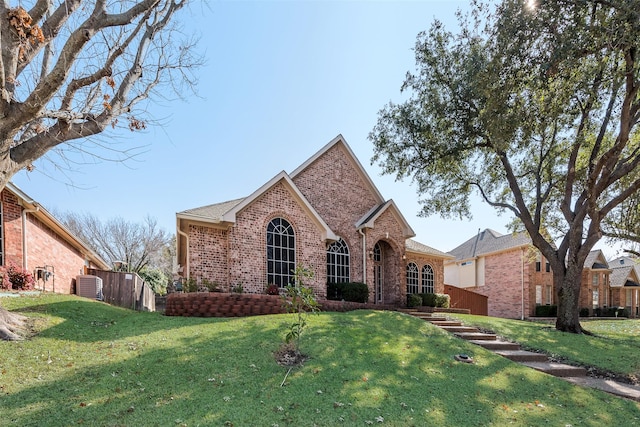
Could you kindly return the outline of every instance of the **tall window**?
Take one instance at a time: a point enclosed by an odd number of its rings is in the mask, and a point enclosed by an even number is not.
[[[284,218],[275,218],[267,226],[266,244],[267,252],[267,284],[274,284],[280,288],[286,287],[291,281],[295,267],[295,237],[293,228]]]
[[[434,286],[434,272],[432,267],[428,264],[423,266],[422,271],[422,293],[435,293]]]
[[[414,263],[409,263],[407,266],[406,278],[407,284],[407,294],[418,294],[418,266]]]
[[[348,246],[341,238],[336,242],[334,242],[327,247],[327,281],[330,283],[345,283],[350,282],[350,258]]]

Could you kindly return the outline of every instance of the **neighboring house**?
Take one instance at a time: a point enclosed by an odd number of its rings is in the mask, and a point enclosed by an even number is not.
[[[177,212],[177,256],[180,277],[198,282],[216,282],[225,289],[241,283],[245,292],[263,293],[270,283],[284,288],[292,279],[292,271],[299,265],[314,271],[314,277],[307,282],[319,298],[326,298],[326,284],[330,282],[365,282],[369,288],[369,301],[381,304],[405,305],[408,286],[410,292],[424,290],[443,291],[443,261],[449,255],[409,239],[415,234],[393,201],[384,199],[342,136],[338,136],[291,173],[280,172],[248,197]]]
[[[72,293],[77,275],[85,274],[85,268],[110,269],[106,263],[40,205],[13,184],[9,183],[0,194],[0,265],[6,269],[12,265],[33,274],[36,281],[36,288],[59,293]]]
[[[611,307],[624,307],[628,310],[630,317],[636,318],[640,316],[639,310],[640,278],[640,262],[637,258],[625,257],[620,257],[609,262],[609,267],[611,272],[610,279],[610,303]]]
[[[599,314],[600,309],[608,307],[611,302],[610,287],[610,277],[611,271],[607,262],[606,258],[601,250],[592,250],[585,260],[581,280],[580,301],[579,308],[589,308],[589,314],[593,316]]]
[[[531,244],[531,240],[526,233],[516,233],[505,235],[487,228],[449,252],[455,258],[444,261],[444,279],[446,284],[470,290],[488,297],[488,316],[507,318],[525,318],[534,315],[536,305],[554,305],[554,296],[553,279],[549,264]]]

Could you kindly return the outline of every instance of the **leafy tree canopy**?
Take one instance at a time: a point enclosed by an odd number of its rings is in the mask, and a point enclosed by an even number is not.
[[[403,103],[390,103],[380,112],[378,122],[369,136],[375,147],[373,162],[378,162],[385,172],[400,179],[410,177],[417,185],[425,215],[471,217],[470,196],[475,192],[497,210],[510,212],[531,237],[533,243],[552,265],[558,300],[557,329],[574,332],[583,332],[578,320],[580,279],[585,258],[602,235],[602,222],[627,201],[637,196],[640,182],[637,166],[640,161],[640,146],[636,144],[640,105],[640,66],[637,58],[640,41],[640,1],[560,0],[537,1],[505,0],[489,4],[474,0],[471,14],[459,14],[460,31],[453,33],[436,20],[428,31],[419,34],[415,45],[416,71],[408,73],[401,89],[408,97]]]

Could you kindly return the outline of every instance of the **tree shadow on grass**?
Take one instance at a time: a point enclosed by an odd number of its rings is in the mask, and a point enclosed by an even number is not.
[[[348,313],[326,313],[310,317],[308,333],[302,336],[301,349],[312,357],[302,366],[293,370],[281,387],[286,369],[277,365],[273,354],[279,346],[290,317],[283,315],[228,320],[185,319],[164,330],[145,328],[144,322],[119,319],[114,326],[133,321],[140,335],[120,337],[113,342],[103,339],[114,331],[110,325],[98,344],[81,335],[77,347],[70,346],[67,353],[54,353],[32,373],[0,400],[0,412],[8,424],[26,426],[46,424],[52,426],[85,425],[109,426],[158,425],[336,425],[357,425],[380,424],[390,426],[427,425],[453,426],[468,425],[609,425],[637,414],[638,405],[600,393],[580,388],[521,366],[454,337],[420,320],[392,312],[360,311]],[[69,339],[50,331],[50,335],[36,337],[31,346]],[[56,307],[65,320],[54,328],[84,318],[67,314],[75,307]],[[463,352],[474,356],[475,364],[457,363],[452,356]],[[25,350],[16,348],[16,357],[33,358]],[[112,317],[101,317],[92,312],[92,321],[103,321]],[[10,369],[21,369],[20,360],[10,365]],[[111,360],[111,353],[120,360]]]

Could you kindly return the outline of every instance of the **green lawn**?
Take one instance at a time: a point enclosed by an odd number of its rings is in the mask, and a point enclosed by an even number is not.
[[[477,326],[492,331],[508,339],[522,344],[529,349],[542,350],[548,354],[565,359],[569,363],[580,365],[592,366],[604,371],[609,371],[619,375],[640,379],[640,320],[590,320],[582,322],[583,327],[594,335],[578,335],[556,331],[554,324],[503,319],[481,316],[451,315],[461,320],[467,325]]]
[[[228,319],[171,318],[154,313],[138,313],[71,296],[49,295],[39,297],[1,298],[2,306],[35,318],[39,335],[22,342],[0,342],[0,425],[5,426],[281,426],[385,425],[392,426],[502,426],[567,426],[640,425],[640,405],[593,390],[581,388],[522,366],[459,339],[419,319],[393,312],[361,311],[346,313],[324,313],[310,318],[308,332],[303,337],[301,349],[311,357],[303,367],[293,369],[281,387],[288,369],[275,364],[273,353],[278,349],[291,316],[283,315]],[[473,355],[476,364],[457,363],[453,358],[458,352]]]

